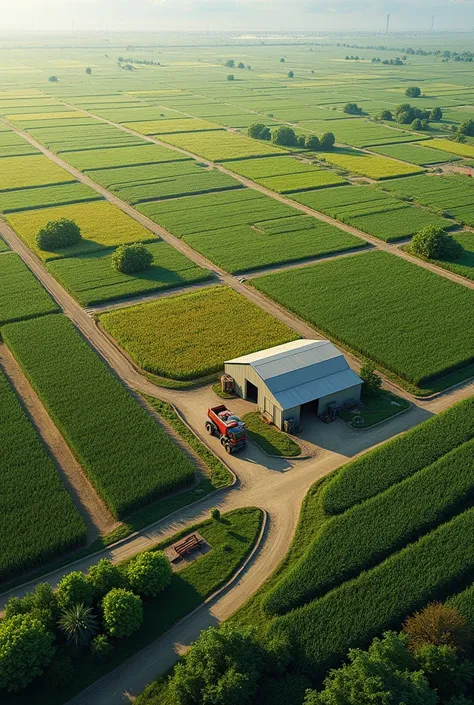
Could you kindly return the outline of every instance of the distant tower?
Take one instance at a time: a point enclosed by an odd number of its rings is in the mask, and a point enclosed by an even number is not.
[[[389,34],[389,29],[390,17],[390,13],[387,14],[386,29],[386,34]]]
[[[434,29],[434,25],[435,15],[432,16],[431,26],[431,30],[433,33]]]

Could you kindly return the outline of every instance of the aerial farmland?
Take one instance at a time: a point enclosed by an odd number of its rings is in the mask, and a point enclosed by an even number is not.
[[[101,30],[0,35],[0,700],[3,705],[286,705],[468,705],[474,703],[474,135],[472,32],[391,32],[389,14],[385,33],[275,32],[171,32],[109,30],[101,19]],[[469,4],[457,3],[452,13],[468,22]]]

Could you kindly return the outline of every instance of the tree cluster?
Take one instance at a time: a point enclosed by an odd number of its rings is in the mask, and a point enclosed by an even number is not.
[[[79,659],[94,662],[103,662],[109,658],[117,641],[127,637],[140,628],[143,620],[142,598],[155,597],[170,584],[172,573],[168,559],[161,552],[146,552],[136,556],[124,567],[114,565],[104,558],[89,569],[89,573],[71,572],[62,578],[55,593],[48,583],[40,584],[23,598],[12,597],[7,603],[4,617],[0,624],[0,687],[8,691],[16,691],[26,687],[34,678],[42,677],[49,688],[57,689],[67,685],[73,674],[75,661]]]
[[[417,86],[410,86],[405,90],[405,94],[407,97],[416,98],[421,96],[421,89]]]
[[[379,63],[385,65],[394,65],[401,66],[405,65],[406,58],[405,56],[400,59],[400,57],[396,57],[395,59],[391,58],[392,59],[383,59],[383,60],[379,57],[375,57],[371,59],[372,63]]]
[[[143,271],[151,267],[153,260],[153,254],[141,243],[125,244],[118,247],[114,252],[112,256],[112,267],[117,271],[124,274],[131,274],[137,272]]]
[[[249,71],[251,68],[248,64],[247,66],[241,61],[237,63],[234,59],[229,59],[225,62],[225,66],[228,68],[234,68],[243,69],[247,68]]]
[[[363,113],[363,109],[360,107],[355,103],[347,103],[344,107],[343,112],[350,115],[360,115]]]
[[[408,124],[412,125],[413,129],[422,130],[429,129],[429,120],[432,119],[432,111],[428,110],[424,110],[406,103],[399,105],[396,109],[395,114],[397,122],[401,124]]]
[[[53,251],[77,244],[81,239],[81,232],[80,228],[75,221],[65,218],[54,221],[49,221],[44,227],[40,229],[36,236],[35,241],[39,249],[46,251]]]
[[[422,229],[413,237],[410,248],[413,253],[429,259],[456,260],[462,256],[464,250],[461,244],[457,241],[441,227],[431,226],[427,226]]]
[[[125,58],[120,56],[117,63],[122,64],[146,65],[153,66],[161,66],[160,62],[146,59],[129,58]]]
[[[248,127],[248,135],[254,139],[272,140],[274,144],[290,147],[297,147],[314,151],[327,151],[333,148],[335,141],[335,137],[333,133],[329,132],[325,133],[319,138],[315,135],[303,136],[305,135],[297,136],[295,132],[291,127],[283,125],[274,129],[272,134],[271,129],[260,123],[254,123]]]

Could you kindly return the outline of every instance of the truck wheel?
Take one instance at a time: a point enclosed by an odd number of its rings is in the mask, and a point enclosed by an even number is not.
[[[227,454],[231,454],[232,452],[231,446],[228,444],[224,444],[225,450]]]
[[[214,432],[213,427],[211,423],[207,422],[205,426],[206,426],[206,429],[209,435],[213,436],[214,434]]]

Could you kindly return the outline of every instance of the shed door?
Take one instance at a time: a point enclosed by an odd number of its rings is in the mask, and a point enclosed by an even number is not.
[[[273,420],[274,420],[274,405],[269,399],[265,397],[264,400],[264,410],[265,414]]]

